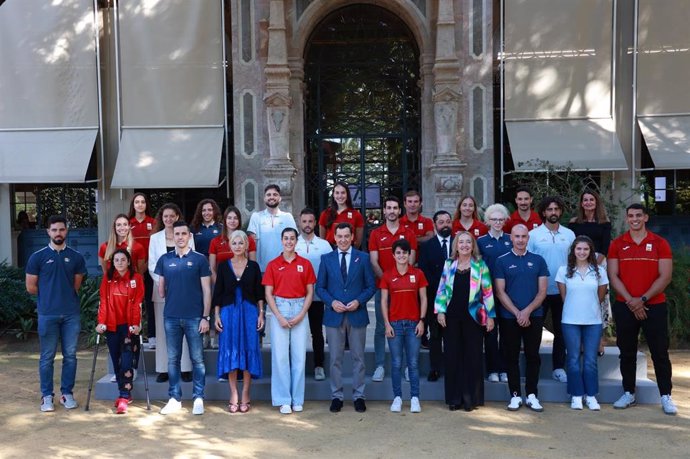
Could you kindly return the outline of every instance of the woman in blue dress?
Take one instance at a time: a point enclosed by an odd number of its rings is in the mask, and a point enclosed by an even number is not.
[[[248,240],[246,233],[236,230],[229,237],[233,258],[219,265],[213,296],[213,304],[215,308],[215,327],[219,334],[219,344],[217,370],[219,378],[227,376],[229,382],[230,392],[228,411],[245,413],[250,410],[250,387],[252,378],[262,378],[262,361],[259,340],[259,330],[264,326],[264,289],[261,283],[262,279],[259,264],[247,258]],[[241,398],[239,397],[237,383],[239,370],[243,372],[243,385]]]

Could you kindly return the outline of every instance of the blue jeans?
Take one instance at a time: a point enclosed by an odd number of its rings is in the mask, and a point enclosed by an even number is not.
[[[186,337],[193,369],[193,399],[204,397],[205,371],[202,336],[199,332],[200,317],[192,318],[178,318],[164,317],[164,325],[165,329],[168,360],[169,386],[169,397],[180,401],[182,394],[180,384],[183,337]]]
[[[73,394],[77,365],[77,344],[81,326],[79,314],[59,315],[38,315],[38,328],[40,351],[39,367],[40,387],[42,396],[53,395],[54,361],[57,349],[58,342],[60,342],[63,359],[61,378],[61,394]]]
[[[305,381],[306,350],[309,337],[309,324],[307,316],[293,328],[282,328],[275,315],[271,315],[270,335],[271,339],[271,394],[273,406],[290,405],[304,405]],[[276,306],[281,315],[288,321],[300,313],[304,303],[304,298],[287,298],[275,297]]]
[[[415,336],[415,330],[418,322],[409,320],[399,320],[390,323],[395,333],[393,338],[388,338],[388,342],[392,363],[391,375],[394,397],[398,396],[402,397],[401,383],[402,373],[402,364],[403,346],[406,355],[410,381],[410,391],[411,397],[419,397],[419,380],[418,357],[421,344],[421,337]]]
[[[376,319],[374,335],[375,365],[377,367],[383,367],[385,363],[385,344],[386,340],[385,333],[385,325],[381,309],[381,290],[377,289],[374,296],[375,304],[375,319]]]
[[[594,396],[599,392],[597,354],[602,332],[601,324],[584,325],[562,324],[563,335],[567,352],[566,357],[566,367],[568,379],[568,393],[572,396]],[[580,359],[580,353],[582,347],[582,363]]]

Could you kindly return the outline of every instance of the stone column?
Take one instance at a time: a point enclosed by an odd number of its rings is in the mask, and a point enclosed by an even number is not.
[[[430,167],[430,174],[433,178],[435,197],[435,209],[453,210],[462,192],[463,177],[462,171],[465,166],[460,159],[457,149],[458,115],[461,94],[460,83],[461,66],[457,55],[455,43],[455,20],[453,0],[440,0],[436,25],[436,51],[433,69],[434,81],[433,98],[436,147],[433,163]]]
[[[290,159],[290,144],[289,140],[290,112],[292,101],[290,94],[290,72],[287,59],[287,45],[284,0],[271,0],[269,7],[268,54],[266,66],[264,72],[266,79],[266,90],[264,100],[269,138],[269,157],[264,162],[262,168],[265,184],[272,183],[278,184],[281,188],[285,210],[292,211],[292,195],[296,170]]]

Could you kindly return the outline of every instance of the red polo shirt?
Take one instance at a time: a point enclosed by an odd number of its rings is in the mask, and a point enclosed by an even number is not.
[[[378,251],[378,263],[384,273],[388,270],[396,266],[392,251],[392,246],[395,241],[399,239],[406,239],[410,244],[412,250],[417,250],[417,241],[415,233],[407,229],[401,223],[394,235],[388,229],[385,223],[375,229],[370,233],[368,246],[369,252]],[[377,287],[381,289],[381,278],[377,282]]]
[[[234,254],[231,249],[228,239],[222,234],[212,239],[209,248],[209,254],[216,254],[216,266],[213,267],[214,269],[221,263],[233,258]],[[253,237],[248,237],[248,252],[256,252],[256,243]]]
[[[147,253],[145,251],[143,246],[139,243],[135,241],[132,245],[132,248],[130,253],[131,259],[131,265],[137,270],[137,265],[140,260],[146,261],[147,257]],[[107,243],[102,243],[99,249],[98,255],[101,259],[105,259],[105,256],[107,248]],[[118,249],[128,249],[128,241],[124,240],[123,242],[117,245]],[[110,261],[106,259],[108,268],[110,265]]]
[[[156,223],[155,219],[147,215],[141,223],[134,216],[130,220],[130,230],[135,241],[142,245],[146,254],[143,260],[147,261],[150,237],[155,227]]]
[[[452,232],[454,236],[461,231],[468,231],[476,239],[488,233],[488,228],[485,224],[478,220],[474,220],[470,228],[466,230],[461,224],[459,220],[454,220],[452,226]]]
[[[390,322],[402,320],[420,321],[419,289],[427,287],[428,283],[423,273],[420,269],[410,266],[405,273],[401,275],[395,266],[393,268],[386,271],[381,279],[381,289],[387,289],[389,296],[389,307],[388,314]]]
[[[649,231],[640,244],[636,244],[628,231],[613,241],[610,245],[608,259],[618,259],[619,267],[619,277],[632,297],[641,297],[659,276],[659,259],[672,259],[671,247],[665,239]],[[647,304],[657,304],[667,301],[663,292],[649,299]],[[625,302],[624,298],[617,294],[615,300]]]
[[[353,229],[362,228],[364,227],[364,219],[360,212],[355,209],[348,208],[336,214],[335,219],[331,226],[327,227],[329,217],[330,209],[324,210],[320,215],[318,224],[326,228],[326,236],[325,238],[330,244],[335,245],[334,231],[336,226],[340,223],[345,222],[352,225]]]
[[[290,262],[286,261],[281,252],[280,255],[268,263],[262,282],[263,286],[273,286],[273,295],[285,298],[300,298],[306,296],[306,286],[309,284],[315,284],[316,278],[311,262],[305,258],[298,255]]]
[[[409,230],[411,230],[418,238],[425,236],[429,232],[433,233],[434,229],[433,220],[429,218],[419,215],[415,221],[410,221],[407,215],[400,218],[400,224]]]
[[[510,217],[506,222],[503,229],[504,232],[510,234],[513,226],[519,223],[526,225],[529,231],[534,229],[542,224],[542,220],[538,213],[534,211],[531,211],[529,219],[526,221],[522,219],[518,211],[517,210],[512,213]]]

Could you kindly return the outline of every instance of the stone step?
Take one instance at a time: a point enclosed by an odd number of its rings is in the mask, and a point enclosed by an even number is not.
[[[617,347],[607,347],[605,355],[597,359],[600,379],[620,379],[619,360],[619,351]],[[541,361],[540,378],[550,378],[553,369],[551,356],[552,348],[550,344],[541,345],[540,351]],[[211,376],[216,375],[217,367],[217,350],[204,350],[206,369],[207,375]],[[638,351],[636,378],[641,379],[647,379],[647,357],[645,353]],[[269,346],[264,345],[262,352],[263,371],[265,376],[271,376],[271,355]],[[420,374],[425,375],[429,373],[429,352],[425,349],[421,349],[419,357]],[[373,372],[375,365],[374,348],[365,350],[365,364],[368,372]],[[143,353],[146,359],[146,367],[151,373],[155,368],[155,351],[146,349]],[[352,360],[346,350],[343,362],[343,376],[352,376]],[[311,375],[314,367],[313,362],[313,352],[308,350],[306,363],[307,375]],[[329,357],[328,345],[326,346],[325,355],[325,370],[328,375]],[[387,351],[385,366],[386,371],[390,373],[390,355]],[[112,364],[108,357],[108,372],[113,373]],[[521,353],[521,368],[524,373],[524,355]],[[108,352],[103,347],[100,352]]]

